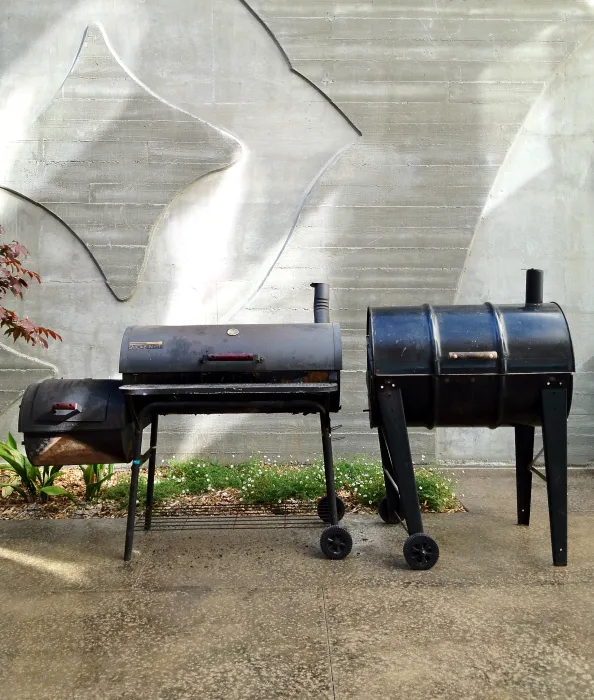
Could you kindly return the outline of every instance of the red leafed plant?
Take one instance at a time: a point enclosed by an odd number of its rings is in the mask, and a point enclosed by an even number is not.
[[[6,244],[0,239],[0,302],[9,291],[15,296],[21,298],[24,291],[28,288],[31,281],[41,282],[40,277],[37,273],[25,268],[23,262],[28,255],[27,249],[21,244],[15,241]],[[12,311],[0,304],[0,328],[5,328],[4,333],[15,341],[21,338],[33,345],[40,343],[44,348],[48,348],[48,339],[62,340],[61,336],[53,330],[34,324],[28,317],[20,318]],[[4,234],[0,225],[0,237]]]

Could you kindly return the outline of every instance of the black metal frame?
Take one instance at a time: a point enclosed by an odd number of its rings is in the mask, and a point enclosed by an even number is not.
[[[533,426],[515,426],[516,465],[517,513],[518,524],[528,526],[530,521],[532,482],[533,472],[546,481],[553,562],[555,566],[566,566],[568,541],[567,530],[567,431],[568,393],[565,388],[548,388],[541,392],[541,407],[543,446],[546,474],[542,473],[534,467],[534,436],[535,430]]]
[[[130,561],[132,557],[140,468],[148,459],[147,500],[146,504],[144,530],[151,530],[153,504],[159,415],[179,414],[245,413],[246,400],[244,396],[233,401],[177,400],[177,396],[171,396],[171,401],[148,401],[137,414],[131,395],[128,399],[136,426],[131,473],[124,558],[125,561]],[[339,521],[338,516],[333,461],[330,412],[325,403],[312,400],[292,400],[271,398],[266,400],[249,400],[249,412],[272,413],[319,413],[320,419],[324,464],[330,526],[337,526]],[[144,429],[148,422],[151,426],[150,448],[142,455],[142,442]],[[122,387],[125,394],[127,387]]]
[[[568,393],[566,388],[546,388],[541,391],[541,418],[546,476],[534,468],[534,426],[524,425],[515,426],[517,503],[518,525],[528,525],[530,520],[532,474],[535,473],[546,481],[553,562],[555,566],[567,566],[567,431]],[[389,512],[393,514],[409,535],[423,532],[423,527],[401,390],[387,387],[378,392],[378,433]],[[404,517],[404,523],[399,514],[400,507]]]
[[[382,423],[378,428],[378,433],[389,512],[394,513],[409,535],[423,532],[423,527],[405,415],[403,406],[401,390],[395,388],[380,392],[379,401],[379,409]],[[404,516],[406,526],[399,515],[398,501]]]

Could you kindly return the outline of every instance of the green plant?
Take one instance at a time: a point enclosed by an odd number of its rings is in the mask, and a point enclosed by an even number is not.
[[[27,457],[18,450],[16,441],[12,434],[8,433],[7,441],[0,443],[0,458],[4,459],[6,463],[2,468],[15,474],[8,482],[0,483],[3,496],[8,496],[13,492],[17,493],[30,503],[36,502],[38,498],[43,502],[47,502],[49,496],[64,495],[74,501],[74,497],[65,489],[53,484],[61,469],[59,466],[49,467],[36,467],[31,464]]]
[[[103,485],[106,481],[110,480],[114,472],[114,464],[107,465],[101,464],[92,464],[90,465],[79,465],[82,472],[85,485],[85,501],[89,502],[97,498]]]
[[[311,501],[320,497],[326,493],[323,463],[319,462],[305,465],[279,465],[256,458],[236,465],[223,466],[215,462],[193,459],[172,463],[168,469],[159,469],[155,483],[154,503],[190,494],[197,495],[230,489],[237,490],[243,503],[274,504],[284,500]],[[375,507],[386,493],[381,462],[363,457],[335,459],[335,475],[336,487],[352,504]],[[454,494],[451,481],[439,470],[428,467],[420,467],[415,470],[420,503],[424,510],[443,512],[459,509],[460,505]],[[124,508],[128,495],[129,477],[125,477],[115,485],[105,490],[105,497],[120,502]],[[146,497],[146,477],[140,478],[138,498],[143,504]]]

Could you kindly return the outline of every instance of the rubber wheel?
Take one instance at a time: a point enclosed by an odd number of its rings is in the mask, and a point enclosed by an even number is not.
[[[335,560],[341,560],[348,556],[352,548],[352,539],[350,533],[343,527],[337,525],[333,525],[323,530],[320,540],[320,544],[322,551],[327,558]]]
[[[318,502],[317,513],[321,520],[326,523],[331,523],[329,504],[327,495],[321,498]],[[338,521],[343,519],[345,512],[345,507],[344,503],[340,497],[336,496],[336,500]]]
[[[435,540],[425,533],[414,533],[407,538],[403,547],[403,552],[405,560],[412,569],[419,570],[427,570],[433,567],[438,560],[439,556],[439,548]]]
[[[396,500],[397,504],[396,511],[390,511],[388,507],[388,501],[387,497],[383,497],[380,502],[378,508],[378,514],[383,521],[388,524],[397,524],[402,520],[404,520],[404,515],[401,504],[400,497],[396,495]]]

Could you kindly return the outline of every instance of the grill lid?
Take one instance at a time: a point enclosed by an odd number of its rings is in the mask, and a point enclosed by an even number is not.
[[[368,312],[368,336],[370,371],[374,376],[386,376],[402,374],[423,374],[428,375],[461,374],[568,373],[575,369],[571,339],[565,315],[556,303],[520,306],[486,304],[479,306],[439,306],[370,308]]]
[[[278,324],[175,326],[133,326],[126,329],[122,340],[119,369],[122,374],[179,373],[240,373],[325,370],[330,371],[342,369],[342,350],[339,324],[312,323],[307,324]]]

